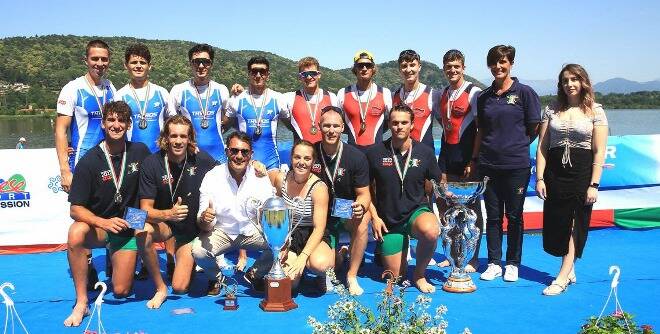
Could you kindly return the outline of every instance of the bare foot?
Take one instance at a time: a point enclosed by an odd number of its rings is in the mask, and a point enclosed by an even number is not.
[[[167,291],[157,291],[152,299],[147,302],[147,308],[152,309],[158,309],[164,303],[167,298]]]
[[[420,277],[422,278],[414,279],[415,285],[421,293],[431,293],[435,292],[435,287],[427,281],[425,277]]]
[[[347,282],[348,288],[350,295],[357,296],[362,295],[364,291],[359,285],[356,277],[347,277]]]
[[[446,267],[450,266],[450,264],[448,260],[446,259],[444,260],[437,265],[440,267]]]
[[[89,314],[89,310],[86,303],[80,304],[77,303],[74,307],[70,315],[63,322],[66,327],[75,327],[79,326],[83,318]]]
[[[471,262],[466,265],[465,270],[466,273],[472,273],[476,272],[476,268],[478,267],[478,262],[472,263],[474,262]]]

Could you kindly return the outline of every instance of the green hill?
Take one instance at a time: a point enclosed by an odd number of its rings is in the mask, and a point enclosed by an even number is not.
[[[0,39],[0,83],[23,83],[32,86],[28,92],[8,92],[0,102],[0,108],[6,110],[23,108],[29,104],[36,108],[54,108],[57,94],[63,85],[85,72],[85,66],[83,62],[84,50],[87,41],[94,38],[101,38],[111,46],[112,53],[109,78],[118,89],[128,81],[128,76],[123,66],[123,52],[129,44],[140,42],[146,44],[151,51],[153,68],[151,74],[152,81],[168,89],[191,76],[187,60],[187,52],[195,43],[190,41],[168,40],[148,40],[129,37],[104,37],[49,35],[30,37],[15,37]],[[297,76],[297,61],[288,59],[269,52],[248,50],[242,51],[230,51],[216,48],[214,75],[214,80],[229,86],[235,82],[247,84],[245,67],[249,58],[256,55],[264,55],[271,63],[270,87],[279,92],[293,91],[299,87]],[[355,78],[349,69],[333,70],[322,67],[323,75],[321,86],[334,92],[354,82]],[[379,71],[375,78],[377,84],[390,88],[398,87],[400,80],[396,61],[379,64]],[[424,61],[420,80],[433,87],[445,87],[447,82],[438,66]],[[474,78],[468,79],[477,82]]]

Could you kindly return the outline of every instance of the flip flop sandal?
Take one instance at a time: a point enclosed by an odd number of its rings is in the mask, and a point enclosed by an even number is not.
[[[567,288],[569,284],[570,280],[568,280],[563,284],[559,283],[557,280],[553,280],[550,285],[543,290],[543,295],[549,296],[553,296],[558,295],[566,291]]]

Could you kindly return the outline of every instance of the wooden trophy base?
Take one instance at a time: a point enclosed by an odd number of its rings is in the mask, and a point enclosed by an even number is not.
[[[450,276],[447,280],[443,286],[443,290],[448,292],[457,293],[470,293],[476,291],[476,286],[472,280],[469,276],[465,278],[456,278]]]
[[[260,305],[261,309],[267,312],[285,312],[298,307],[298,305],[291,299],[291,289],[292,283],[290,277],[285,277],[287,278],[277,280],[266,278],[265,298],[261,301]]]

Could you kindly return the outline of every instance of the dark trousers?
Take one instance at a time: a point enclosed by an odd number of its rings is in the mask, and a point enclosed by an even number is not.
[[[486,234],[488,254],[488,263],[500,264],[502,256],[503,224],[503,217],[506,213],[508,222],[507,231],[507,243],[506,264],[519,266],[521,261],[523,237],[523,209],[527,187],[530,177],[530,168],[501,170],[491,169],[487,167],[481,166],[480,171],[481,176],[488,176],[489,180],[484,195],[484,199],[487,219],[486,226]]]

